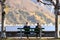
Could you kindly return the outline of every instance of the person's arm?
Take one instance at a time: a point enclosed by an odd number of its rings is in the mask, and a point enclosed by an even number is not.
[[[41,28],[41,25],[39,25],[39,28]]]
[[[22,27],[25,29],[26,27],[27,26]]]
[[[29,28],[30,30],[30,25]]]

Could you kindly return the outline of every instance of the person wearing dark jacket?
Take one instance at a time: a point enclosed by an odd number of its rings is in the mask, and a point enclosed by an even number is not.
[[[38,37],[40,34],[40,29],[41,27],[38,22],[37,25],[35,28],[36,37]]]
[[[26,25],[24,27],[25,32],[24,33],[27,37],[28,39],[28,35],[30,34],[30,25],[29,27],[28,22],[26,22]]]

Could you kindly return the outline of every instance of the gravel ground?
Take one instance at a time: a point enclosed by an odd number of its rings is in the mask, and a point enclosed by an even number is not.
[[[30,39],[25,38],[19,39],[21,38],[9,38],[5,39],[2,40],[59,40],[60,40],[60,39],[50,38],[42,38],[44,39],[36,38],[28,38]],[[0,38],[0,39],[1,40],[3,39]]]

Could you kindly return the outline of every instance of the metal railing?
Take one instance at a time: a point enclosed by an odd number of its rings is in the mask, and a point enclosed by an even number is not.
[[[43,29],[45,28],[39,28],[38,27],[39,31],[36,31],[34,30],[38,28],[29,28],[29,31],[27,31],[23,30],[28,28],[16,28],[20,30],[20,37],[22,40],[22,32],[31,32],[29,33],[33,32],[34,33],[39,32],[39,37],[41,40],[42,30]],[[28,35],[28,37],[29,37],[29,36]],[[36,36],[36,38],[37,38],[37,37]],[[27,37],[27,39],[28,39],[28,38]]]

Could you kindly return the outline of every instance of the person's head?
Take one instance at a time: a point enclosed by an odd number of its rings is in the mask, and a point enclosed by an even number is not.
[[[26,22],[26,26],[28,26],[28,22]]]
[[[39,26],[39,23],[37,23],[37,26]]]

